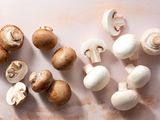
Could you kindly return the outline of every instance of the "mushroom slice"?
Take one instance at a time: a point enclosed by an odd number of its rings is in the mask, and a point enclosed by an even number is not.
[[[102,19],[102,23],[103,27],[106,31],[107,32],[111,35],[114,36],[116,36],[120,34],[121,30],[122,27],[125,26],[126,23],[125,22],[124,18],[122,16],[118,16],[117,13],[118,12],[114,9],[111,9],[109,10],[105,13],[104,14]]]
[[[98,39],[90,39],[88,40],[83,43],[82,42],[81,49],[81,53],[83,56],[87,56],[91,61],[93,63],[101,62],[100,53],[104,52],[105,51],[107,47],[106,43],[102,40]]]
[[[20,82],[17,83],[11,87],[9,89],[7,92],[6,96],[6,100],[9,105],[16,105],[14,106],[18,105],[26,99],[27,95],[27,89],[24,83]]]
[[[16,83],[22,80],[22,78],[23,80],[28,71],[28,67],[26,63],[22,61],[16,60],[14,61],[12,61],[10,65],[7,67],[5,75],[6,75],[6,79],[11,83]]]

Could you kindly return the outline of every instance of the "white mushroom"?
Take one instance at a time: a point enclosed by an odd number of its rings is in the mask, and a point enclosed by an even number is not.
[[[127,82],[131,87],[136,88],[140,88],[145,86],[149,81],[151,77],[151,72],[149,68],[145,66],[141,65],[136,66],[136,67],[132,64],[130,64],[126,66],[126,69],[129,74],[127,78]]]
[[[83,81],[85,87],[93,91],[97,91],[101,90],[109,83],[110,79],[110,74],[108,70],[103,66],[98,66],[94,67],[90,64],[89,64],[85,66],[84,69],[87,74],[85,77]]]
[[[122,16],[118,16],[117,13],[118,12],[114,9],[111,9],[109,10],[105,13],[104,14],[102,20],[102,25],[106,32],[108,32],[110,35],[115,36],[119,35],[121,31],[121,28],[126,25],[124,18]]]
[[[7,92],[6,96],[6,100],[9,105],[16,105],[14,106],[18,105],[26,99],[27,95],[27,89],[24,83],[20,82],[17,83],[11,87],[9,89]]]
[[[22,61],[16,60],[14,61],[12,61],[10,65],[7,67],[5,75],[7,80],[8,80],[8,82],[12,83],[16,83],[22,80],[22,78],[23,80],[28,71],[28,67],[26,63]]]
[[[121,36],[114,42],[113,46],[112,50],[113,48],[113,54],[117,57],[121,59],[126,59],[128,58],[132,60],[135,59],[137,59],[138,55],[139,44],[134,35],[130,34],[126,34]]]
[[[138,101],[138,95],[135,90],[130,90],[127,88],[127,84],[125,83],[119,83],[118,90],[118,91],[113,94],[111,98],[111,102],[114,107],[119,110],[123,111],[131,109],[137,105]]]
[[[81,45],[81,54],[88,57],[91,61],[92,63],[101,62],[100,52],[101,53],[105,51],[107,47],[105,42],[103,40],[97,39],[90,39],[86,41]]]
[[[145,53],[151,55],[159,55],[160,53],[160,29],[156,28],[152,28],[154,29],[150,29],[145,32],[142,36],[141,41],[141,45]]]

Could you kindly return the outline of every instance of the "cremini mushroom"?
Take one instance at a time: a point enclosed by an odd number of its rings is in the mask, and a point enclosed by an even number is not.
[[[101,90],[109,83],[110,79],[110,74],[108,70],[103,66],[98,66],[94,67],[90,64],[89,64],[85,66],[84,65],[84,69],[87,74],[84,79],[83,82],[85,87],[90,90],[93,91],[97,91]]]
[[[24,35],[22,31],[17,26],[13,25],[7,25],[3,27],[0,31],[0,45],[5,49],[9,51],[13,51],[18,49],[23,45],[24,39]]]
[[[141,41],[141,45],[145,53],[151,55],[159,55],[160,53],[160,29],[156,28],[154,28],[146,30],[144,34],[142,36]]]
[[[61,105],[66,104],[69,100],[71,96],[71,89],[69,85],[66,81],[59,80],[55,80],[51,86],[48,91],[48,101],[49,101],[57,105]]]
[[[19,82],[15,84],[11,87],[9,89],[7,92],[6,96],[6,100],[9,105],[14,105],[14,106],[18,105],[24,101],[26,99],[27,95],[27,89],[24,83],[20,82]]]
[[[0,64],[6,62],[9,56],[8,50],[7,52],[4,48],[3,48],[0,46]]]
[[[14,60],[16,61],[12,61],[11,64],[7,67],[5,75],[7,80],[8,80],[8,82],[12,83],[16,83],[22,80],[23,80],[26,75],[28,71],[28,67],[26,63],[22,61],[18,60]]]
[[[109,33],[110,35],[115,36],[119,35],[121,31],[122,27],[126,25],[124,17],[122,16],[117,15],[117,11],[115,9],[112,9],[108,10],[108,11],[104,13],[102,20],[102,25],[105,31]]]
[[[111,98],[111,102],[113,106],[117,109],[121,111],[129,110],[136,106],[138,102],[138,95],[135,90],[130,90],[127,88],[127,84],[122,82],[123,83],[119,83],[118,90],[118,91],[113,94]]]
[[[32,41],[34,45],[38,48],[42,50],[49,50],[55,47],[57,43],[57,38],[55,34],[54,35],[53,30],[52,28],[47,26],[42,26],[44,27],[41,27],[33,33],[32,37]]]
[[[43,70],[39,72],[32,72],[29,78],[29,82],[31,83],[32,89],[33,91],[37,92],[41,92],[47,90],[50,86],[53,81],[52,73],[48,70]]]
[[[82,43],[81,48],[80,50],[82,55],[89,58],[89,60],[93,63],[101,62],[101,59],[100,54],[106,50],[107,48],[107,46],[105,42],[103,41],[105,40],[97,39],[90,39]]]
[[[77,58],[76,53],[72,48],[68,47],[63,47],[59,49],[53,54],[53,55],[51,59],[51,60],[53,67],[57,69],[58,70],[65,70],[71,67],[74,62],[76,59]]]
[[[151,72],[149,68],[143,65],[134,66],[133,64],[130,64],[126,66],[126,69],[128,73],[129,74],[127,78],[127,82],[129,85],[130,86],[134,88],[140,88],[145,86],[149,81],[151,77]]]

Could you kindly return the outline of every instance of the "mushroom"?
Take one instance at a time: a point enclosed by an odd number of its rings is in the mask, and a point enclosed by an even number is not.
[[[33,33],[32,37],[32,41],[34,45],[38,48],[42,50],[49,50],[55,47],[57,43],[57,38],[55,34],[53,33],[53,29],[47,26],[42,26],[44,27],[41,27]]]
[[[24,39],[24,35],[22,31],[17,26],[13,25],[7,25],[3,27],[0,31],[0,45],[5,49],[9,51],[13,51],[18,49],[21,48],[22,44],[23,46]]]
[[[72,48],[68,47],[64,47],[59,49],[53,54],[53,55],[51,59],[51,60],[53,67],[57,69],[58,70],[63,70],[67,69],[72,66],[72,65],[76,59],[77,58],[76,53]]]
[[[26,63],[22,61],[16,60],[14,61],[12,61],[10,65],[7,67],[5,75],[7,80],[8,80],[8,82],[12,83],[16,83],[22,80],[23,80],[26,75],[28,71],[28,67]]]
[[[11,87],[9,89],[7,92],[6,96],[6,100],[9,105],[15,105],[15,106],[20,104],[21,103],[26,99],[27,95],[27,89],[24,83],[20,82],[19,82],[15,84]]]
[[[102,25],[105,31],[109,33],[110,35],[115,36],[119,35],[121,31],[121,28],[126,25],[125,21],[123,16],[119,16],[118,17],[117,12],[115,9],[112,9],[108,10],[108,11],[104,13],[102,20]]]
[[[103,40],[99,39],[90,39],[82,43],[81,47],[81,51],[80,49],[82,55],[89,58],[89,61],[90,59],[92,63],[102,62],[101,61],[100,53],[104,52],[106,50],[107,46],[105,42]]]
[[[4,49],[0,46],[0,64],[6,62],[9,56],[9,53]]]
[[[71,96],[71,89],[68,83],[64,81],[60,80],[55,80],[51,86],[48,91],[48,101],[53,103],[57,105],[61,105],[66,104],[69,100]]]
[[[145,86],[149,81],[151,77],[151,72],[149,68],[145,66],[141,65],[135,66],[132,64],[130,64],[126,66],[126,69],[128,73],[129,74],[127,78],[127,82],[131,87],[136,88],[140,88]]]
[[[127,84],[122,82],[123,83],[119,83],[118,87],[118,91],[113,94],[111,98],[111,102],[113,106],[117,109],[121,111],[129,110],[136,106],[138,102],[138,95],[135,90],[130,90],[127,88]]]
[[[141,41],[141,45],[145,53],[151,55],[159,55],[160,53],[160,29],[156,28],[151,28],[153,29],[149,29],[146,31],[145,32],[142,36]]]
[[[48,70],[43,70],[39,72],[32,72],[29,78],[29,82],[31,83],[32,89],[33,91],[38,92],[42,92],[48,89],[53,81],[52,73]]]
[[[92,91],[97,91],[101,90],[109,83],[110,79],[110,74],[108,70],[103,66],[98,66],[94,67],[90,64],[89,64],[85,66],[84,65],[84,69],[87,74],[85,77],[83,81],[84,85],[86,88],[91,90]]]
[[[114,42],[113,46],[112,50],[113,48],[113,54],[117,57],[121,59],[126,59],[128,58],[132,60],[137,59],[138,55],[138,51],[139,47],[138,41],[136,39],[134,35],[130,34],[126,34],[121,36]]]

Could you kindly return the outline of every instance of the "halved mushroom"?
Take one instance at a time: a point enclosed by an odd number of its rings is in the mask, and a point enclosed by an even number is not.
[[[15,106],[20,104],[21,103],[26,99],[27,95],[27,89],[24,83],[20,82],[17,83],[11,87],[9,89],[7,92],[6,96],[6,100],[9,105],[15,105]]]
[[[16,83],[22,80],[22,78],[23,80],[28,71],[28,67],[26,63],[22,61],[16,60],[14,61],[12,61],[10,65],[7,67],[5,77],[6,75],[6,79],[8,80],[8,82],[12,83]]]
[[[9,57],[9,53],[3,48],[0,46],[0,64],[5,62],[8,58]]]
[[[126,23],[125,22],[124,18],[122,16],[118,16],[117,13],[118,12],[114,9],[111,9],[109,10],[105,13],[104,14],[102,19],[102,23],[103,27],[106,31],[107,32],[111,35],[114,36],[116,36],[120,34],[121,30],[122,27],[125,26]]]
[[[83,43],[82,43],[81,47],[81,51],[80,49],[82,55],[89,58],[89,61],[90,59],[92,63],[102,62],[101,61],[100,53],[104,52],[106,50],[107,46],[105,42],[103,40],[99,39],[90,39],[88,40]]]
[[[22,31],[17,26],[13,25],[7,25],[3,27],[0,31],[0,45],[5,49],[9,51],[13,51],[18,49],[23,45],[24,39],[24,35]]]

